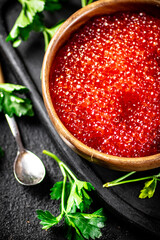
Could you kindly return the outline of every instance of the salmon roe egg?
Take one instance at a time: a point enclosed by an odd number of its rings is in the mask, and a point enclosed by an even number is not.
[[[92,148],[101,152],[117,156],[128,157],[141,157],[155,154],[160,152],[160,19],[154,17],[142,12],[135,13],[129,12],[123,12],[112,15],[97,16],[91,19],[70,36],[69,40],[61,48],[58,52],[53,62],[50,75],[50,92],[54,107],[60,119],[70,133],[83,143]]]

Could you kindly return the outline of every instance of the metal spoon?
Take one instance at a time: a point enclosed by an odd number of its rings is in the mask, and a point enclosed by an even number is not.
[[[21,139],[17,124],[13,116],[11,118],[7,115],[5,115],[6,118],[12,133],[17,143],[18,149],[17,155],[14,162],[14,167],[13,167],[16,180],[20,183],[28,186],[35,185],[39,183],[44,179],[45,173],[45,168],[43,163],[42,162],[36,155],[29,151],[24,148]],[[0,66],[0,83],[4,83],[4,79],[1,68],[1,64]]]

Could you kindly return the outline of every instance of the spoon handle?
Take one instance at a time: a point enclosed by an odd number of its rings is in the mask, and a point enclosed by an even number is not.
[[[9,117],[6,113],[5,115],[6,119],[8,123],[12,133],[17,143],[18,147],[18,151],[20,152],[24,151],[24,149],[21,139],[19,130],[16,122],[14,117]]]

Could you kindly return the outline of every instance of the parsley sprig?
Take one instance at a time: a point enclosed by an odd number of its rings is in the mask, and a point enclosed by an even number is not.
[[[141,181],[147,180],[149,181],[146,181],[142,190],[140,191],[139,198],[143,199],[148,197],[149,198],[153,197],[154,194],[156,189],[157,183],[159,180],[160,182],[160,173],[159,173],[156,175],[148,176],[140,178],[134,179],[124,180],[127,178],[132,175],[136,173],[137,172],[133,171],[113,181],[105,183],[103,186],[104,187],[110,187],[119,185],[129,183]]]
[[[18,47],[21,43],[22,41],[26,41],[29,37],[30,32],[33,31],[38,32],[42,32],[45,36],[45,49],[46,49],[51,38],[50,34],[45,34],[48,32],[53,31],[54,26],[51,29],[46,27],[44,23],[44,16],[43,12],[46,11],[53,11],[61,9],[61,5],[58,0],[29,0],[31,1],[25,0],[18,0],[21,4],[22,5],[22,9],[12,29],[6,39],[7,42],[12,40],[13,47]],[[57,28],[57,23],[55,26],[56,30]]]
[[[45,150],[44,149],[43,153],[53,158],[58,164],[63,176],[63,181],[58,182],[52,187],[50,195],[52,200],[56,200],[61,199],[60,213],[57,217],[51,214],[49,211],[37,210],[37,217],[41,220],[40,224],[43,225],[42,229],[47,229],[59,223],[63,218],[65,224],[68,228],[67,235],[68,240],[74,239],[76,240],[80,240],[92,238],[93,239],[98,238],[102,235],[100,229],[104,227],[106,219],[103,213],[103,209],[99,209],[99,210],[91,214],[85,212],[89,209],[89,208],[92,201],[91,197],[90,197],[87,192],[95,189],[89,182],[81,181],[77,178],[69,168],[56,156],[52,153]]]
[[[26,98],[22,98],[16,95],[22,94],[28,92],[28,90],[26,87],[19,85],[11,84],[7,83],[4,83],[0,84],[0,112],[2,112],[2,111],[6,114],[8,114],[11,118],[14,114],[19,117],[23,115],[33,116],[34,114],[32,107],[32,105],[30,99]]]
[[[20,45],[22,41],[26,41],[29,38],[30,32],[34,31],[35,32],[39,32],[43,33],[45,45],[45,50],[46,50],[51,39],[55,33],[65,20],[62,20],[50,28],[46,27],[44,20],[44,11],[49,11],[53,12],[62,8],[62,4],[57,0],[18,0],[22,7],[22,9],[15,23],[6,39],[7,42],[11,41],[13,46],[13,47],[17,47]],[[83,7],[93,2],[93,0],[81,0],[82,7]]]

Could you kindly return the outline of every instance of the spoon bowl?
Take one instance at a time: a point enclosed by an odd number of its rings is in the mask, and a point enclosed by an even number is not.
[[[29,151],[24,149],[24,151],[22,152],[18,152],[14,164],[14,173],[16,180],[20,183],[24,185],[34,185],[40,183],[43,179],[45,175],[45,169],[43,164],[40,160],[36,155]]]

